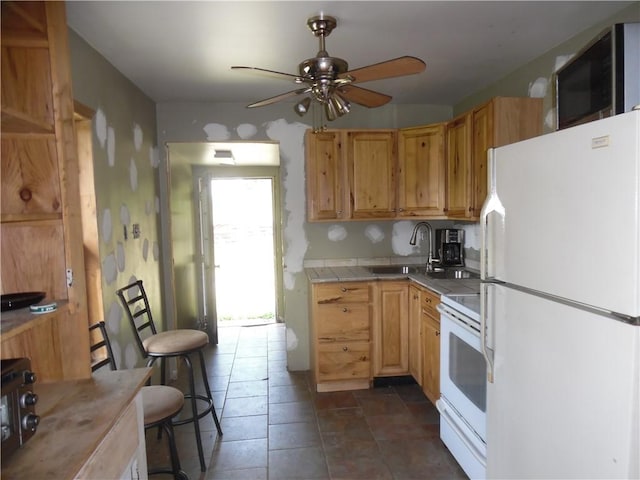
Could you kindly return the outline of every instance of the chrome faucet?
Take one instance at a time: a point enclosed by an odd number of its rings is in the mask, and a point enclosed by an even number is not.
[[[409,241],[410,245],[416,245],[417,234],[421,226],[427,228],[428,244],[428,250],[427,271],[432,273],[434,260],[433,255],[433,230],[431,226],[428,222],[421,221],[416,224],[414,228],[411,236]]]

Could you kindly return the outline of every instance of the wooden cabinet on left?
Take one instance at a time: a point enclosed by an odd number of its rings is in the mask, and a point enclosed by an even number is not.
[[[58,311],[38,319],[26,309],[14,312],[12,326],[6,325],[4,312],[1,334],[3,358],[22,356],[31,358],[34,369],[40,368],[39,381],[88,378],[90,374],[86,289],[82,243],[82,227],[80,211],[79,174],[73,118],[73,103],[65,10],[64,2],[23,2],[3,1],[1,5],[1,110],[2,114],[0,235],[2,268],[0,289],[3,294],[33,291],[46,292],[46,302],[57,302]]]
[[[361,389],[369,389],[371,374],[371,357],[370,348],[371,330],[372,286],[371,282],[312,283],[311,290],[311,347],[312,375],[318,392]]]

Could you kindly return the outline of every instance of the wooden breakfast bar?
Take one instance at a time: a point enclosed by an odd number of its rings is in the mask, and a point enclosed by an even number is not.
[[[59,480],[70,479],[125,478],[147,479],[147,470],[142,401],[140,390],[151,375],[151,368],[96,372],[92,378],[81,380],[73,380],[42,384],[35,383],[35,392],[38,396],[36,411],[41,419],[35,435],[9,458],[2,458],[1,476],[4,480],[19,479],[40,479],[49,478]]]

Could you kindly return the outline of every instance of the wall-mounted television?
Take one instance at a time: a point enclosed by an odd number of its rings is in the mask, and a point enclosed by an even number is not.
[[[607,28],[581,50],[568,62],[556,72],[555,78],[556,98],[557,129],[565,128],[629,111],[640,104],[640,23],[620,23]]]

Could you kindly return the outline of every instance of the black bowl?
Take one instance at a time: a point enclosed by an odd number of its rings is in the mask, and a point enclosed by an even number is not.
[[[45,298],[46,294],[45,292],[22,292],[18,293],[5,294],[1,295],[1,311],[9,311],[27,307],[36,304]]]

